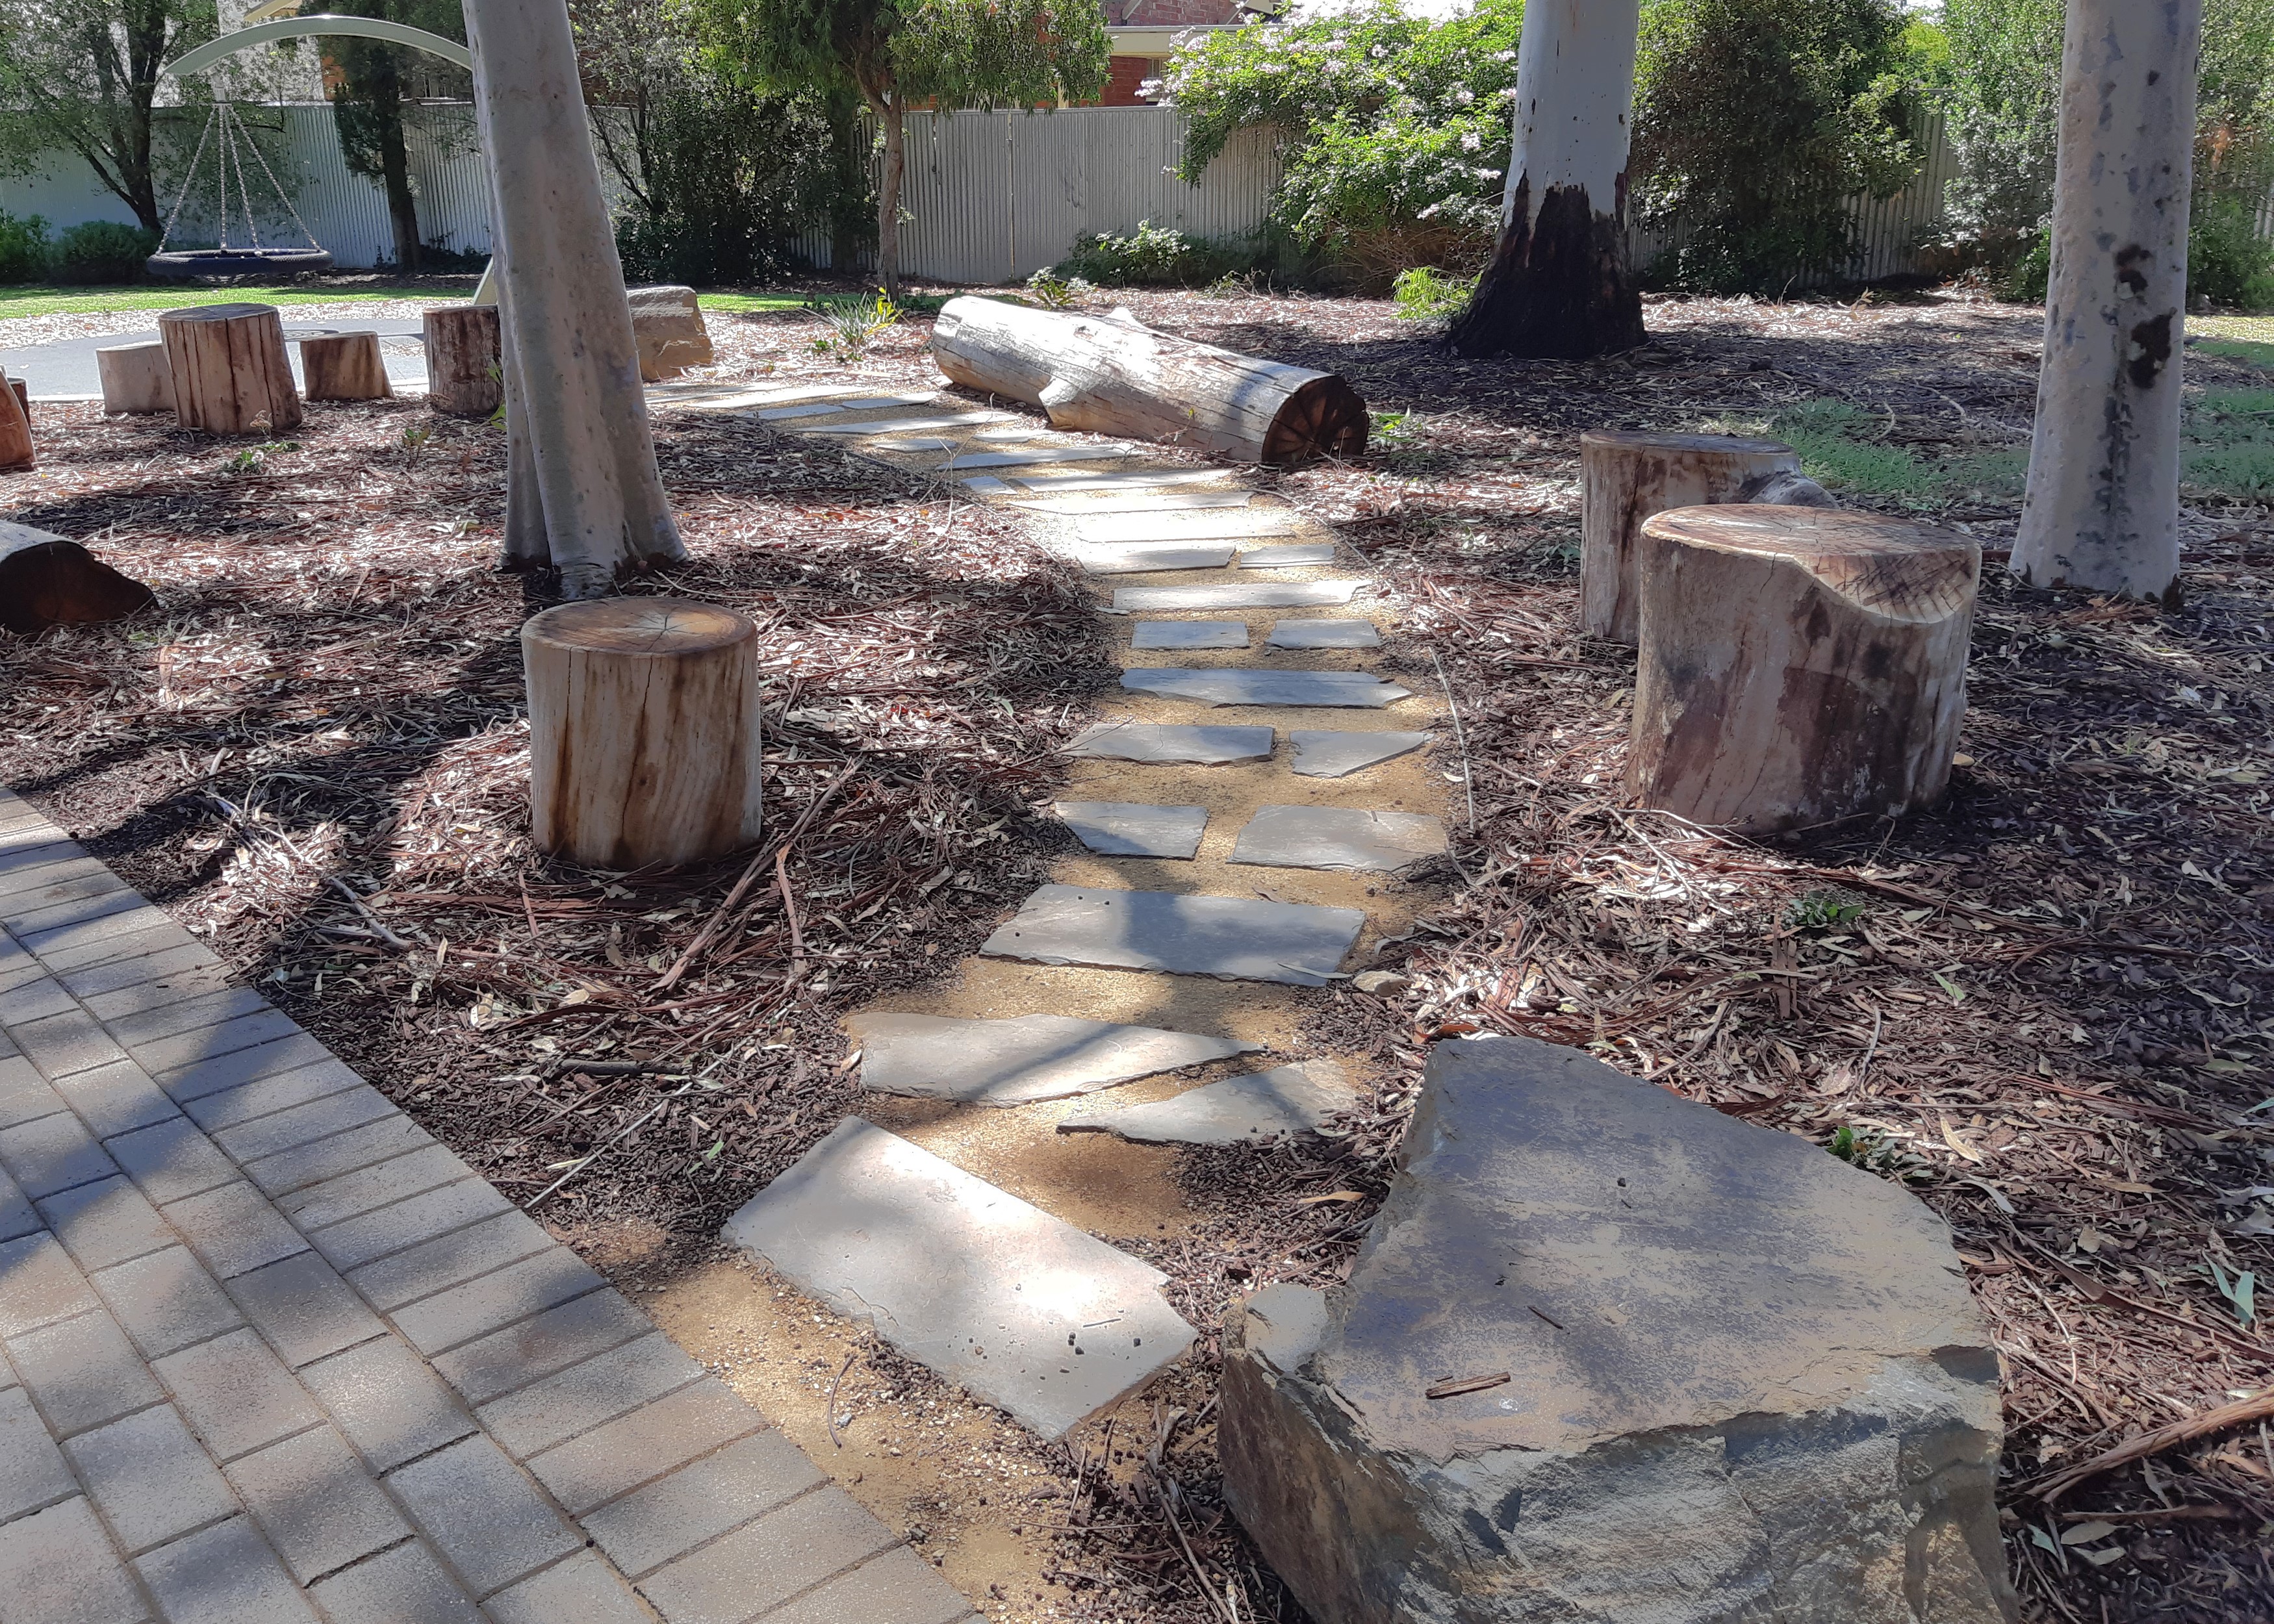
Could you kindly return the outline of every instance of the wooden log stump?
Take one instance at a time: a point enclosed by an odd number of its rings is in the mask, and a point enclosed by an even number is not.
[[[28,422],[30,404],[27,384],[23,379],[8,379],[9,388],[13,395],[20,410],[25,413]]]
[[[108,413],[154,413],[174,410],[173,382],[166,343],[162,340],[99,348],[95,352],[104,410]]]
[[[7,380],[1,372],[0,379],[10,386],[0,393],[0,470],[28,470],[35,466],[36,456],[29,418],[27,393],[18,380]]]
[[[1580,613],[1583,630],[1592,637],[1632,645],[1637,640],[1636,548],[1642,524],[1654,514],[1669,509],[1745,500],[1745,486],[1759,477],[1782,471],[1799,472],[1800,458],[1790,447],[1774,440],[1696,434],[1591,430],[1581,436],[1583,488]]]
[[[436,411],[463,417],[487,417],[494,412],[504,400],[500,315],[497,306],[465,304],[428,310],[424,314],[424,335],[428,380],[428,403]]]
[[[308,337],[299,342],[306,400],[358,401],[392,398],[393,392],[385,369],[379,336],[374,333],[366,331]]]
[[[19,524],[0,521],[0,628],[29,636],[56,624],[97,623],[124,618],[152,604],[154,596],[147,587],[110,568],[73,540]]]
[[[1108,316],[1051,314],[983,297],[951,299],[936,321],[931,349],[939,368],[958,384],[1040,405],[1056,427],[1191,446],[1228,457],[1277,465],[1364,452],[1369,428],[1366,403],[1341,376],[1262,360],[1148,329],[1123,310]]]
[[[303,410],[285,350],[279,312],[272,305],[233,303],[162,312],[158,320],[171,381],[173,407],[181,426],[218,434],[275,434],[299,425]]]
[[[717,857],[753,844],[761,833],[760,685],[754,622],[728,609],[691,601],[661,598],[616,598],[561,605],[531,619],[522,634],[531,730],[532,832],[538,846],[588,866],[622,870]]]
[[[1981,560],[1977,544],[1958,533],[1849,510],[1728,504],[1660,512],[1644,523],[1638,560],[1641,637],[1627,785],[1644,803],[1703,825],[1758,833],[1926,807],[1944,794],[1965,706],[1965,672]]]

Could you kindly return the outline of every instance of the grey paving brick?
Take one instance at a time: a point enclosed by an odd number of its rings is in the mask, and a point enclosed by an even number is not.
[[[234,1513],[237,1507],[222,1476],[170,1406],[161,1404],[65,1441],[63,1448],[128,1555],[146,1550]]]
[[[169,947],[189,938],[176,921],[156,906],[144,904],[108,914],[36,929],[22,929],[13,932],[23,945],[41,958],[53,974],[134,952],[155,950],[137,945],[141,939]]]
[[[513,1207],[511,1203],[485,1179],[469,1178],[313,1232],[310,1240],[335,1267],[347,1271]]]
[[[38,1209],[83,1271],[93,1272],[175,1244],[176,1237],[159,1214],[132,1182],[121,1176],[76,1187],[38,1201]]]
[[[131,888],[98,861],[82,856],[26,868],[0,872],[0,919],[12,927],[26,916],[69,903],[133,892]]]
[[[337,1432],[327,1425],[279,1442],[225,1466],[225,1475],[296,1578],[305,1584],[409,1537],[411,1530]]]
[[[22,1189],[34,1199],[116,1174],[119,1170],[74,1116],[65,1113],[23,1123],[0,1132],[0,1162]]]
[[[476,1409],[477,1418],[508,1451],[523,1459],[701,1378],[702,1366],[659,1331],[644,1337],[588,1358],[535,1384]]]
[[[244,1323],[233,1304],[188,1249],[178,1245],[90,1275],[91,1282],[147,1358],[158,1358]]]
[[[7,918],[11,932],[37,952],[41,941],[64,930],[100,923],[113,918],[131,916],[148,907],[132,889],[124,887],[95,896],[67,898],[34,911],[24,911]]]
[[[131,1049],[222,1024],[273,1008],[260,994],[244,987],[225,987],[173,1002],[113,1016],[101,1017],[117,1040]]]
[[[616,1291],[604,1288],[438,1357],[435,1368],[471,1403],[481,1405],[653,1331],[651,1321]]]
[[[352,1278],[357,1289],[380,1310],[388,1311],[536,1254],[556,1244],[544,1229],[523,1213],[513,1210],[402,1252],[356,1271]]]
[[[107,1424],[164,1399],[165,1395],[134,1347],[109,1312],[101,1307],[8,1340],[6,1352],[56,1437],[66,1438]]]
[[[238,1171],[191,1122],[178,1116],[108,1140],[104,1148],[150,1199],[161,1207],[238,1180]]]
[[[177,1034],[129,1046],[128,1052],[154,1074],[169,1074],[293,1035],[305,1035],[290,1018],[273,1009],[266,1009]]]
[[[0,1245],[0,1337],[12,1336],[84,1312],[96,1305],[94,1294],[57,1240],[42,1231]]]
[[[73,1004],[62,1012],[10,1025],[10,1035],[19,1049],[49,1079],[126,1057],[125,1053],[92,1017]]]
[[[559,1624],[572,1619],[578,1624],[651,1624],[651,1616],[607,1564],[589,1553],[581,1553],[490,1598],[485,1609],[498,1624]]]
[[[316,1614],[258,1532],[241,1515],[144,1555],[134,1563],[170,1624],[316,1624]]]
[[[0,1241],[17,1239],[42,1228],[43,1224],[29,1199],[4,1172],[0,1172]]]
[[[567,1443],[536,1455],[529,1463],[532,1472],[572,1515],[579,1515],[693,1462],[726,1443],[764,1429],[764,1417],[715,1378],[704,1378]]]
[[[0,994],[0,1025],[11,1028],[75,1011],[79,1005],[59,981],[45,975],[19,981]]]
[[[78,1494],[79,1488],[24,1387],[17,1387],[0,1391],[0,1524]]]
[[[642,1580],[639,1589],[673,1624],[742,1624],[820,1583],[848,1570],[897,1542],[888,1529],[840,1491],[827,1487],[802,1497]]]
[[[220,960],[203,946],[190,943],[60,974],[57,978],[100,1019],[107,1018],[102,1001],[109,995],[162,981],[203,989],[200,978],[217,978],[211,984],[219,984],[227,974]]]
[[[86,855],[84,849],[50,825],[41,823],[11,825],[0,819],[0,873],[26,872],[60,862],[95,861]]]
[[[297,1373],[375,1473],[381,1474],[474,1432],[473,1420],[425,1363],[397,1339],[387,1338],[362,1345],[302,1368]]]
[[[585,1530],[628,1575],[639,1576],[822,1484],[825,1475],[802,1451],[778,1432],[768,1432],[742,1439],[684,1466],[663,1478],[581,1517]]]
[[[401,1468],[388,1477],[389,1485],[419,1526],[478,1595],[486,1595],[582,1546],[583,1539],[492,1440],[478,1435]]]
[[[162,1210],[215,1275],[225,1280],[305,1250],[306,1243],[297,1230],[249,1184],[238,1182],[164,1206]]]
[[[485,1624],[479,1613],[424,1545],[410,1541],[360,1563],[314,1585],[312,1592],[333,1624]]]
[[[764,1624],[854,1624],[855,1620],[891,1620],[891,1624],[983,1624],[968,1599],[946,1582],[930,1564],[903,1545],[883,1552],[851,1571],[764,1615]]]
[[[317,1039],[301,1031],[172,1071],[151,1067],[160,1085],[171,1098],[186,1108],[191,1101],[260,1079],[335,1059]]]
[[[448,1149],[432,1143],[405,1154],[391,1154],[388,1159],[276,1197],[278,1206],[305,1229],[320,1229],[469,1177],[471,1170]]]
[[[87,1126],[97,1139],[104,1139],[180,1116],[180,1111],[141,1068],[130,1059],[72,1073],[54,1085],[55,1090]]]
[[[0,1594],[11,1608],[9,1617],[39,1624],[141,1624],[149,1615],[127,1571],[117,1555],[87,1499],[78,1497],[0,1527]]]
[[[396,1310],[392,1316],[398,1330],[418,1350],[431,1357],[495,1331],[601,1286],[602,1278],[565,1247],[556,1247],[531,1259]]]
[[[51,1116],[67,1109],[61,1095],[39,1073],[29,1060],[12,1054],[0,1059],[0,1129]]]
[[[232,1279],[226,1289],[250,1322],[265,1335],[288,1366],[295,1368],[380,1335],[386,1328],[365,1304],[318,1253],[308,1251]]]
[[[199,1005],[204,999],[233,990],[226,967],[216,963],[191,962],[170,973],[152,974],[91,995],[79,993],[81,1002],[123,1041],[128,1041],[125,1022],[175,1019],[181,1011]],[[103,967],[115,974],[124,974],[132,966],[174,955],[152,955],[116,968]],[[75,978],[103,974],[99,972],[75,973]],[[197,950],[175,950],[176,954],[191,953]]]
[[[386,1204],[386,1199],[350,1199],[345,1176],[358,1169],[373,1169],[364,1183],[373,1184],[388,1200],[396,1196],[373,1166],[434,1145],[434,1138],[405,1116],[398,1114],[245,1163],[246,1177],[289,1208],[319,1183],[337,1192],[329,1205],[316,1209],[335,1214],[332,1222],[369,1207]],[[448,1162],[433,1159],[439,1171],[420,1181],[420,1189],[448,1182],[449,1168],[461,1165],[453,1155]]]
[[[210,1454],[223,1463],[315,1425],[324,1417],[313,1399],[257,1334],[248,1327],[187,1348],[153,1363],[152,1370],[171,1392],[181,1412]]]
[[[337,1059],[326,1059],[312,1064],[305,1064],[182,1102],[184,1110],[207,1131],[216,1133],[343,1093],[370,1088],[356,1072]]]
[[[270,1112],[215,1132],[215,1141],[239,1162],[249,1163],[396,1115],[396,1107],[376,1088],[358,1083],[307,1102]]]

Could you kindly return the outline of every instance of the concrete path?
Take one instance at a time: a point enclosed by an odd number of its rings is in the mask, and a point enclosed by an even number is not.
[[[23,379],[32,399],[64,401],[101,398],[96,350],[159,340],[155,327],[147,331],[64,340],[41,345],[0,350],[0,368],[11,379]],[[297,340],[349,331],[371,331],[380,335],[382,357],[392,386],[401,394],[424,394],[426,385],[422,324],[397,320],[361,323],[316,324],[283,322],[283,332],[297,384],[305,385],[300,368]]]
[[[230,985],[215,957],[14,795],[0,789],[0,1624],[976,1624],[969,1604],[748,1405],[661,1335],[633,1304],[257,993]]]

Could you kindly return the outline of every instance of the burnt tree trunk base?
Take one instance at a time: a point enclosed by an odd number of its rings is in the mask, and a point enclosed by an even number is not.
[[[1584,187],[1549,187],[1534,219],[1528,213],[1530,182],[1525,180],[1511,199],[1511,220],[1467,305],[1456,316],[1446,335],[1447,346],[1461,357],[1585,358],[1631,350],[1646,342],[1639,290],[1630,274],[1618,211],[1600,212]]]

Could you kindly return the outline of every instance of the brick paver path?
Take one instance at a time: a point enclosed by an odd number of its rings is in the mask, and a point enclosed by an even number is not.
[[[228,983],[219,960],[18,798],[0,789],[0,1624],[252,1624],[323,1619],[337,1624],[950,1624],[975,1618],[962,1597],[590,1268],[261,996]]]

